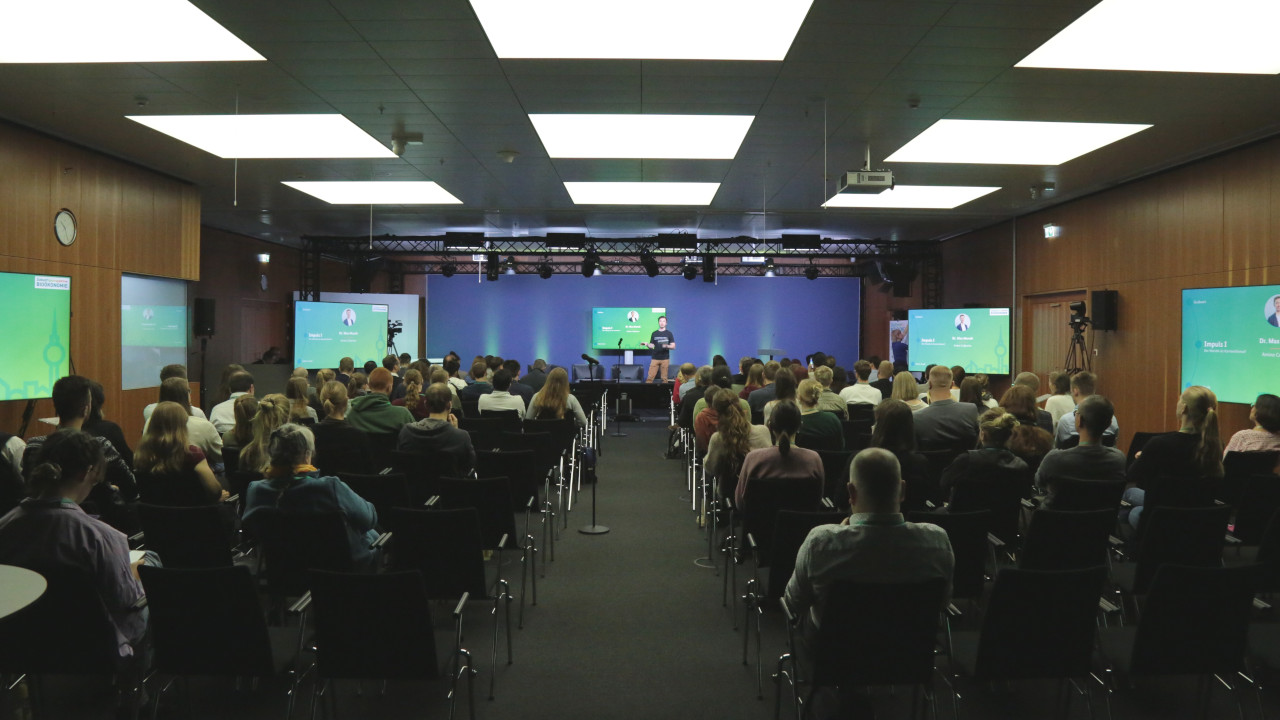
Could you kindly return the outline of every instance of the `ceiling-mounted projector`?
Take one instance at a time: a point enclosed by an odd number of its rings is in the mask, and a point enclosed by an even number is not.
[[[894,180],[892,172],[888,170],[874,171],[861,170],[863,171],[848,172],[843,175],[838,182],[838,193],[861,194],[878,194],[894,188]]]

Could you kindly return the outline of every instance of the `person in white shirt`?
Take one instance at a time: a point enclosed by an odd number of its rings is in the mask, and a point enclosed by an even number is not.
[[[1070,393],[1070,376],[1067,372],[1051,373],[1050,379],[1054,392],[1045,401],[1045,410],[1050,413],[1053,427],[1056,427],[1059,421],[1064,415],[1070,414],[1076,409],[1076,402]]]
[[[884,399],[880,389],[870,384],[869,380],[872,369],[871,363],[865,360],[858,360],[854,366],[854,372],[857,378],[857,383],[847,386],[841,390],[840,396],[848,404],[865,404],[876,405]]]
[[[1077,405],[1085,399],[1095,393],[1097,376],[1088,371],[1082,371],[1071,377],[1070,384],[1071,396]],[[1073,437],[1078,437],[1075,413],[1067,413],[1062,415],[1056,426],[1056,447],[1062,447]],[[1110,425],[1102,434],[1100,439],[1105,444],[1109,443],[1104,439],[1108,436],[1118,437],[1118,421],[1113,415]]]
[[[160,381],[161,383],[170,378],[179,378],[188,379],[186,366],[178,363],[164,366],[160,373]],[[144,423],[148,422],[153,411],[158,403],[151,403],[145,407],[143,411]],[[192,406],[191,408],[192,414],[203,419],[208,419],[205,413],[200,407]]]
[[[246,394],[255,394],[254,379],[252,375],[245,371],[240,371],[231,375],[228,381],[228,386],[231,391],[229,399],[213,407],[209,415],[209,419],[220,434],[224,433],[235,426],[235,418],[234,409],[235,399]]]
[[[478,407],[481,413],[513,410],[518,412],[520,417],[524,416],[526,407],[522,398],[509,392],[513,377],[511,372],[505,369],[501,369],[493,374],[493,391],[479,396]]]

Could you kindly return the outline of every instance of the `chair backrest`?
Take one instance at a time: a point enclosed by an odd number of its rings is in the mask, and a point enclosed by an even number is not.
[[[1116,523],[1115,511],[1107,509],[1084,511],[1066,511],[1054,509],[1039,509],[1032,516],[1018,558],[1018,567],[1025,570],[1054,571],[1076,570],[1106,564],[1109,536]]]
[[[111,675],[116,672],[120,663],[117,639],[105,606],[92,579],[79,571],[60,567],[31,567],[47,580],[47,590],[36,602],[0,621],[0,674],[23,674]]]
[[[505,419],[509,420],[513,419],[519,421],[522,417],[521,413],[517,410],[513,409],[481,409],[479,412],[480,419]]]
[[[569,453],[578,434],[578,430],[575,418],[571,413],[562,418],[554,419],[526,419],[523,424],[523,429],[526,434],[535,433],[550,433],[557,452],[563,455]]]
[[[385,524],[385,517],[392,507],[415,507],[406,477],[401,471],[375,475],[351,473],[339,473],[338,477],[362,498],[374,505],[381,524]]]
[[[848,580],[834,582],[827,591],[819,629],[814,639],[813,670],[813,687],[838,685],[848,687],[930,683],[934,669],[934,653],[946,584],[943,578],[937,578],[917,583],[891,584],[862,583]]]
[[[352,570],[353,566],[345,522],[338,512],[296,512],[268,507],[256,509],[246,518],[245,525],[259,541],[263,552],[268,590],[277,602],[287,597],[303,595],[308,588],[307,571],[318,569],[345,572]]]
[[[1031,491],[1031,474],[1026,468],[1014,469],[992,467],[969,473],[962,482],[957,482],[952,489],[950,509],[959,512],[991,510],[991,524],[987,530],[1008,544],[1016,542],[1021,511],[1021,500],[1029,496]]]
[[[875,405],[870,403],[849,403],[847,406],[849,417],[849,422],[853,424],[864,426],[866,431],[870,432],[871,426],[874,422]]]
[[[392,532],[391,564],[395,570],[420,570],[426,583],[427,594],[432,599],[454,599],[467,591],[474,600],[487,596],[481,532],[477,511],[474,507],[448,510],[425,510],[394,508],[389,511],[387,522]]]
[[[559,463],[562,451],[555,436],[549,431],[540,432],[504,432],[499,446],[501,450],[519,451],[524,450],[533,452],[537,476],[542,479]],[[530,422],[543,422],[541,421],[526,421]]]
[[[455,477],[462,474],[453,455],[448,453],[424,449],[420,452],[393,451],[390,455],[391,465],[395,470],[403,475],[407,483],[411,499],[415,505],[420,505],[433,495],[439,494],[439,480],[443,477]]]
[[[1146,508],[1143,513],[1137,549],[1133,591],[1138,594],[1145,594],[1159,568],[1164,565],[1171,564],[1200,567],[1220,566],[1226,530],[1231,511],[1230,506],[1221,505],[1198,508],[1164,507]]]
[[[1243,505],[1241,499],[1249,479],[1258,476],[1269,476],[1274,481],[1280,480],[1274,472],[1280,457],[1280,451],[1260,451],[1238,452],[1227,452],[1223,460],[1224,475],[1220,483],[1218,498],[1236,507]]]
[[[823,464],[825,478],[824,489],[824,496],[831,498],[837,506],[845,507],[849,505],[847,486],[849,479],[849,468],[854,452],[850,450],[817,450]]]
[[[765,591],[767,598],[772,599],[782,597],[787,583],[794,571],[798,551],[812,529],[821,525],[838,524],[848,517],[846,513],[836,511],[824,512],[803,512],[788,510],[782,510],[777,513],[771,553],[771,557],[768,561],[768,581]]]
[[[764,425],[763,411],[754,409],[751,412],[751,416],[750,421],[752,425]]]
[[[952,596],[961,599],[979,599],[983,595],[986,561],[988,554],[987,529],[990,523],[990,510],[963,513],[941,512],[913,512],[908,515],[908,521],[919,523],[930,523],[940,526],[947,532],[955,558],[952,582]]]
[[[1145,490],[1143,518],[1155,507],[1205,507],[1213,504],[1215,491],[1212,481],[1204,478],[1181,476],[1161,476],[1151,480],[1145,484]]]
[[[205,568],[228,567],[233,563],[229,534],[233,521],[224,507],[217,505],[190,507],[171,507],[141,503],[137,509],[147,548],[156,552],[168,568]]]
[[[239,446],[224,446],[221,451],[224,463],[224,471],[228,473],[239,469],[239,460],[241,449]]]
[[[1106,509],[1114,513],[1118,511],[1125,486],[1125,480],[1109,481],[1087,480],[1073,478],[1062,478],[1053,481],[1050,489],[1052,493],[1052,510],[1083,511]]]
[[[789,478],[760,477],[748,481],[744,497],[743,522],[743,546],[746,533],[751,533],[755,539],[762,560],[768,560],[771,556],[777,513],[783,510],[792,510],[806,512],[818,511],[821,505],[822,487],[818,482],[810,482]]]
[[[942,449],[920,450],[920,455],[924,457],[926,462],[926,470],[922,489],[929,492],[927,499],[937,504],[942,503],[941,480],[944,471],[962,451],[954,448],[946,448]]]
[[[381,469],[390,466],[390,453],[396,449],[398,442],[398,432],[390,433],[366,433],[375,469]]]
[[[1135,432],[1133,437],[1130,442],[1126,457],[1127,465],[1130,465],[1136,459],[1137,455],[1145,446],[1150,439],[1163,433],[1153,432]]]
[[[1270,474],[1258,474],[1245,479],[1242,492],[1234,505],[1236,512],[1234,522],[1233,535],[1247,545],[1257,545],[1261,543],[1267,525],[1280,507],[1280,477]]]
[[[478,398],[473,398],[465,397],[460,399],[460,403],[462,408],[462,416],[458,419],[478,419],[480,415],[478,405]]]
[[[1259,589],[1260,592],[1280,592],[1280,509],[1272,515],[1266,526],[1260,541],[1256,558],[1258,563],[1265,567]]]
[[[797,446],[818,451],[839,451],[844,449],[844,436],[822,435],[806,432],[803,425],[794,440]]]
[[[1095,643],[1097,604],[1108,572],[1104,564],[1070,570],[1054,571],[1005,568],[998,572],[984,613],[975,666],[975,677],[981,680],[1068,678],[1085,676],[1090,672]]]
[[[419,679],[437,677],[439,670],[429,600],[422,575],[416,571],[375,574],[360,574],[313,571],[310,578],[315,622],[316,668],[321,678],[400,678]]]
[[[1233,673],[1242,667],[1253,598],[1258,583],[1259,567],[1250,565],[1233,567],[1196,567],[1168,564],[1161,567],[1153,579],[1134,642],[1131,671],[1135,675],[1153,674],[1176,675]]]
[[[507,547],[513,547],[519,544],[520,539],[517,535],[509,480],[505,477],[460,480],[451,478],[442,478],[439,507],[445,509],[475,508],[485,549],[497,548],[503,535],[508,537]]]
[[[248,488],[251,483],[262,479],[263,475],[260,471],[240,470],[227,472],[228,491],[232,494],[239,495],[242,499],[246,497]]]
[[[543,476],[539,474],[534,450],[519,450],[515,451],[477,451],[476,471],[479,478],[507,478],[511,494],[511,505],[514,510],[520,510],[526,507],[529,498],[537,499],[543,483]]]
[[[274,672],[272,649],[264,616],[252,576],[246,566],[193,569],[160,568],[143,565],[139,567],[139,575],[147,595],[151,638],[155,654],[154,670],[167,675],[266,676]]]

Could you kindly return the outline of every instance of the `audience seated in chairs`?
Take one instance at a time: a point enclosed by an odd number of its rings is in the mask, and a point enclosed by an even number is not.
[[[1077,405],[1087,397],[1095,393],[1097,378],[1092,372],[1082,371],[1071,377],[1070,382],[1071,398]],[[1067,446],[1077,434],[1075,424],[1075,417],[1073,413],[1064,411],[1057,422],[1055,432],[1055,444],[1058,448]],[[1119,429],[1118,420],[1113,416],[1111,424],[1104,434],[1104,442],[1107,437],[1114,438],[1118,435]]]
[[[695,415],[693,425],[696,447],[699,453],[706,454],[711,436],[718,430],[719,416],[714,404],[715,399],[730,390],[714,384],[707,388],[706,393],[698,400],[698,405],[701,409]]]
[[[429,415],[425,419],[403,426],[399,432],[397,448],[400,452],[423,454],[445,454],[453,458],[456,472],[465,475],[475,467],[476,455],[469,432],[458,428],[458,418],[450,412],[452,397],[447,386],[439,382],[428,387],[422,398]]]
[[[225,433],[235,425],[234,406],[234,400],[247,394],[254,397],[255,393],[254,377],[242,369],[233,371],[227,379],[227,387],[230,392],[228,399],[217,404],[209,412],[208,419],[212,422],[219,433]]]
[[[814,379],[808,379],[801,382],[797,390],[797,398],[802,416],[802,423],[796,439],[800,446],[816,450],[843,450],[845,446],[843,426],[840,420],[835,414],[818,407],[822,392],[822,385]],[[821,370],[829,370],[824,366]]]
[[[812,378],[820,384],[821,390],[816,406],[818,410],[833,413],[839,420],[844,421],[849,419],[847,403],[837,392],[833,392],[831,388],[834,376],[833,370],[825,365],[819,365],[812,374]]]
[[[352,374],[348,386],[348,394],[351,399],[367,395],[369,391],[368,386],[368,377],[366,373],[358,371]]]
[[[744,386],[738,393],[741,399],[746,400],[752,392],[756,391],[764,386],[764,364],[757,361],[749,366],[746,371],[745,376]]]
[[[285,395],[289,402],[289,422],[293,422],[308,425],[314,425],[318,420],[318,413],[310,405],[308,401],[309,384],[305,376],[293,376],[286,382]]]
[[[42,442],[30,449],[28,481],[31,497],[0,519],[0,562],[30,569],[50,577],[70,571],[81,575],[94,586],[114,626],[121,657],[135,654],[145,637],[147,612],[136,607],[144,592],[132,569],[126,536],[80,508],[95,488],[109,483],[109,444],[70,426],[42,438]],[[87,384],[78,383],[84,390],[87,407]]]
[[[525,401],[519,396],[514,394],[510,391],[513,380],[513,374],[504,368],[498,370],[493,374],[492,381],[493,388],[491,392],[479,396],[477,406],[481,413],[511,411],[515,412],[517,417],[523,417],[526,411]]]
[[[494,386],[489,382],[490,374],[488,363],[481,358],[472,363],[467,386],[458,391],[463,401],[476,401],[482,395],[492,392]]]
[[[692,429],[697,410],[698,401],[702,399],[706,391],[712,384],[713,368],[707,364],[697,369],[694,378],[694,386],[682,388],[677,422],[679,426],[688,429]]]
[[[750,393],[747,398],[752,414],[762,413],[765,405],[776,397],[776,389],[775,382],[777,373],[781,368],[780,362],[771,360],[764,365],[762,375],[764,384],[761,388]]]
[[[1152,485],[1164,478],[1201,479],[1207,483],[1223,476],[1222,458],[1224,453],[1219,433],[1216,395],[1208,388],[1201,386],[1191,386],[1183,392],[1176,406],[1176,416],[1180,424],[1180,430],[1152,437],[1128,469],[1127,480],[1132,486],[1124,494],[1124,500],[1132,505],[1127,518],[1130,525],[1137,529],[1143,508],[1146,492]]]
[[[780,402],[796,402],[796,394],[798,382],[793,372],[788,368],[780,367],[775,374],[772,385],[767,388],[773,391],[773,398],[766,403],[762,410],[762,417],[764,424],[768,426],[773,411]]]
[[[876,405],[875,424],[870,446],[891,452],[898,461],[904,488],[903,506],[916,510],[925,510],[925,500],[934,500],[938,488],[926,488],[925,484],[928,477],[928,462],[917,450],[914,426],[914,417],[910,407],[905,401],[890,398]]]
[[[718,481],[717,486],[721,496],[734,497],[737,482],[743,462],[750,451],[772,447],[769,429],[762,425],[751,425],[748,412],[741,407],[740,400],[731,393],[719,392],[713,400],[713,406],[718,418],[717,429],[708,442],[705,463],[708,473]]]
[[[877,405],[883,398],[880,389],[870,384],[869,379],[874,366],[866,360],[858,360],[854,366],[854,373],[856,377],[856,383],[847,386],[841,390],[840,394],[847,404],[864,404]]]
[[[1013,381],[1013,387],[1023,387],[1030,391],[1032,398],[1032,406],[1035,412],[1036,419],[1035,424],[1046,431],[1051,437],[1054,432],[1056,421],[1052,414],[1047,410],[1036,407],[1040,385],[1039,376],[1033,372],[1020,372]],[[1002,397],[1001,405],[1005,404]]]
[[[1224,455],[1228,452],[1280,451],[1280,397],[1273,394],[1260,394],[1251,408],[1249,418],[1254,427],[1236,432],[1231,438],[1224,451]],[[1280,474],[1280,465],[1272,471]]]
[[[314,436],[309,428],[295,424],[283,424],[270,435],[269,467],[266,472],[267,479],[251,483],[248,488],[244,514],[245,524],[251,524],[254,513],[263,508],[295,512],[339,512],[346,524],[351,560],[356,567],[371,571],[376,565],[376,552],[369,547],[379,536],[375,529],[377,515],[373,505],[361,498],[336,476],[322,476],[311,463],[315,450]]]
[[[1102,445],[1100,441],[1114,414],[1113,404],[1106,398],[1095,394],[1086,398],[1074,410],[1079,438],[1078,446],[1068,449],[1051,450],[1042,460],[1036,474],[1036,486],[1046,494],[1041,507],[1053,509],[1055,482],[1060,480],[1108,483],[1120,483],[1125,481],[1126,455],[1117,448]]]
[[[245,394],[233,400],[233,408],[235,423],[231,429],[224,432],[222,436],[224,451],[229,448],[241,449],[253,440],[252,421],[258,410],[258,399],[252,395]],[[228,472],[237,468],[229,467]]]
[[[286,397],[280,394],[270,394],[258,401],[258,409],[253,418],[252,425],[253,438],[241,448],[237,470],[245,472],[264,472],[269,464],[269,441],[273,432],[288,421],[288,408],[290,403]]]
[[[735,504],[740,509],[744,508],[750,481],[756,478],[782,478],[802,482],[811,482],[816,484],[819,496],[824,485],[825,477],[821,459],[815,451],[795,446],[794,439],[802,424],[801,410],[793,400],[781,400],[774,408],[767,426],[774,436],[776,445],[770,447],[751,451],[743,461],[735,493]],[[791,375],[780,371],[779,375]]]
[[[1039,413],[1044,413],[1036,407],[1034,391],[1025,386],[1015,384],[1002,396],[999,406],[1015,416],[1019,422],[1008,445],[1009,450],[1023,459],[1034,472],[1046,454],[1053,449],[1053,438],[1052,433],[1042,427]]]
[[[960,382],[959,397],[959,402],[973,404],[980,415],[988,409],[987,405],[983,402],[981,381],[976,376],[969,376]]]
[[[1007,446],[1018,424],[1017,418],[1002,408],[995,408],[984,413],[980,421],[980,448],[960,454],[944,471],[941,480],[941,489],[945,497],[949,496],[954,487],[975,480],[983,480],[993,471],[1026,472],[1029,486],[1030,470],[1026,462],[1009,450]]]
[[[174,377],[166,380],[161,384],[159,396],[161,402],[173,402],[179,404],[188,415],[187,430],[190,443],[201,449],[215,472],[221,472],[224,466],[221,453],[223,445],[221,434],[211,422],[196,414],[190,403],[190,387],[187,379]],[[148,426],[144,422],[144,434]]]
[[[586,427],[587,419],[579,400],[570,391],[567,371],[557,366],[550,371],[542,389],[534,395],[533,399],[525,413],[525,419],[560,419],[571,413],[578,427]]]
[[[894,376],[891,398],[904,402],[913,413],[929,406],[920,397],[920,389],[915,377],[909,372],[903,371]]]
[[[935,365],[929,371],[928,407],[918,411],[915,417],[915,424],[918,446],[923,450],[955,448],[972,448],[977,441],[979,412],[973,403],[961,403],[951,396],[952,371],[945,366]]]
[[[161,370],[159,377],[161,385],[170,378],[188,379],[186,366],[181,364],[172,364],[164,366]],[[143,413],[144,423],[148,420],[160,400],[151,403],[144,408]],[[230,375],[228,371],[232,369],[243,371],[243,367],[239,365],[229,365],[224,372],[223,384],[226,383]],[[192,406],[191,413],[205,419],[209,419],[204,410]],[[100,405],[102,401],[95,398],[95,403]],[[86,428],[86,432],[97,435],[92,431]],[[113,438],[107,438],[112,440],[114,444],[118,445]]]
[[[312,428],[316,443],[315,465],[325,474],[355,473],[368,473],[374,471],[374,462],[371,445],[366,434],[353,426],[345,419],[348,407],[347,387],[335,381],[323,385],[320,392],[325,414],[325,418]]]
[[[527,408],[534,394],[541,386],[535,388],[528,384],[521,382],[522,376],[520,371],[522,366],[518,360],[512,359],[507,359],[502,363],[502,368],[511,374],[512,380],[508,391],[513,395],[520,397],[523,403],[523,408]],[[540,381],[545,382],[545,376],[544,374]],[[522,409],[521,414],[525,411]]]
[[[215,476],[202,450],[189,442],[187,421],[190,416],[182,406],[175,402],[163,401],[156,405],[135,457],[135,472],[138,480],[141,500],[149,504],[187,507],[213,504],[229,496]]]
[[[673,383],[672,400],[677,406],[680,404],[684,387],[693,381],[697,368],[693,363],[685,362],[679,367],[677,375]]]
[[[412,414],[404,408],[392,405],[390,395],[393,389],[393,376],[390,370],[376,367],[369,377],[369,394],[351,400],[346,418],[354,427],[371,435],[398,433],[403,426],[414,421]]]
[[[1075,407],[1077,402],[1071,393],[1071,375],[1065,372],[1052,372],[1049,377],[1053,392],[1045,400],[1045,410],[1050,413],[1051,422],[1055,432],[1058,423],[1062,416],[1070,413]]]
[[[415,369],[408,369],[404,376],[404,395],[391,401],[391,405],[407,408],[416,422],[427,417],[426,407],[421,398],[421,394],[424,386],[424,378],[421,372]]]

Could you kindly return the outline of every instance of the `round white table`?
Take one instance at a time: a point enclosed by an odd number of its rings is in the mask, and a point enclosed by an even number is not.
[[[37,572],[11,565],[0,565],[0,618],[4,618],[26,607],[35,601],[45,592],[47,585],[45,578]]]

